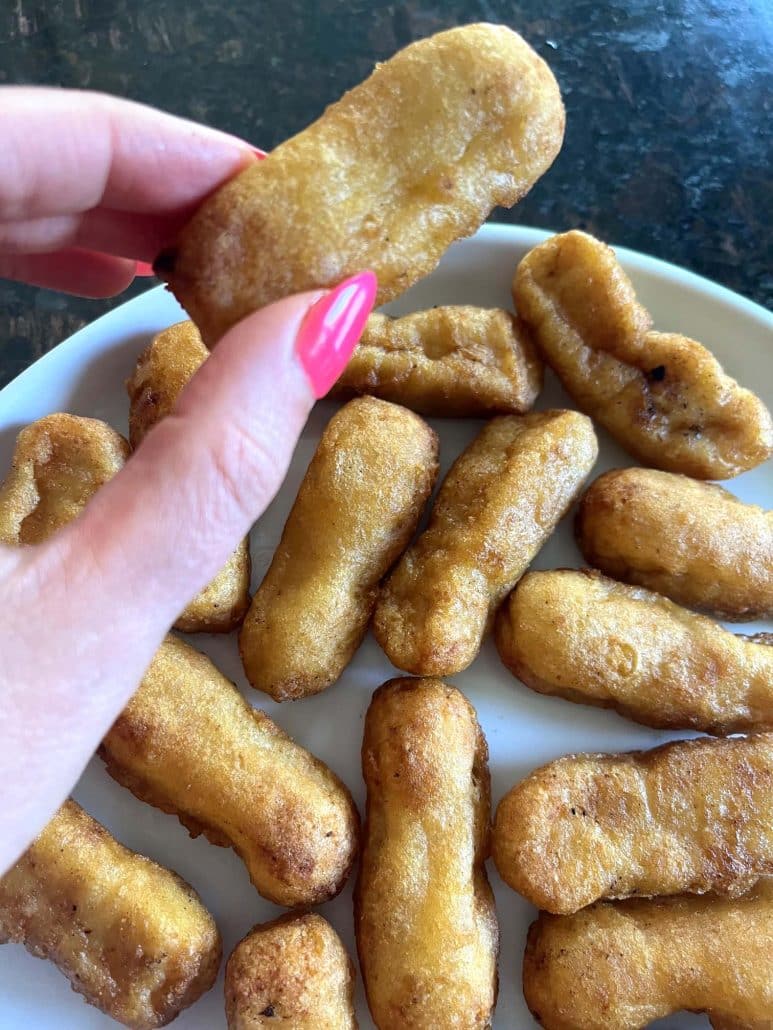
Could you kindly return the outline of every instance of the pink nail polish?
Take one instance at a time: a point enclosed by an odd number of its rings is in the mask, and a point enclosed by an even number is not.
[[[358,341],[376,299],[377,281],[373,272],[365,271],[344,281],[315,303],[305,316],[296,340],[296,351],[316,396],[320,398],[327,393],[343,371]]]
[[[142,277],[149,277],[155,275],[152,265],[148,263],[140,261],[136,261],[135,276]]]
[[[266,158],[268,153],[259,148],[251,147],[252,152],[260,159]]]

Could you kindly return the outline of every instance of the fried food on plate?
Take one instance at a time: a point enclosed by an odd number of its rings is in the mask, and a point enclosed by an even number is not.
[[[229,1030],[256,1030],[281,1024],[283,1030],[357,1030],[354,1008],[354,968],[340,939],[330,924],[316,913],[286,915],[253,928],[234,949],[226,965],[225,982],[226,1015]]]
[[[246,314],[289,294],[335,284],[367,267],[378,275],[378,304],[391,300],[433,270],[452,241],[475,232],[496,205],[512,206],[553,163],[563,140],[564,112],[557,83],[547,65],[519,35],[502,25],[478,24],[448,30],[409,46],[375,69],[370,77],[331,106],[312,125],[239,174],[203,203],[172,247],[160,254],[154,266],[192,317],[210,347]]]
[[[357,851],[359,818],[348,790],[328,767],[294,742],[263,713],[252,708],[206,656],[170,635],[159,649],[140,686],[103,741],[99,752],[110,774],[142,800],[178,817],[194,837],[202,832],[214,844],[233,848],[244,862],[255,887],[268,900],[287,907],[322,903],[337,894],[346,880]]]
[[[396,318],[376,312],[370,316],[360,341],[334,390],[334,395],[370,394],[408,407],[424,415],[455,417],[483,417],[498,414],[523,414],[530,409],[542,386],[542,366],[524,324],[505,309],[464,306],[441,306]]]
[[[720,735],[773,727],[773,646],[732,634],[715,622],[680,607],[659,594],[620,583],[591,571],[562,570],[526,573],[501,609],[496,619],[495,638],[500,657],[513,674],[533,690],[577,702],[614,709],[640,723],[657,727],[693,729]]]
[[[208,353],[193,322],[188,321],[173,325],[158,334],[138,359],[134,373],[126,385],[130,401],[129,424],[131,446],[136,448],[150,429],[174,410],[179,396],[186,384],[208,357]],[[244,539],[212,582],[191,601],[175,622],[175,628],[183,632],[229,632],[241,623],[249,604],[250,563],[249,540]]]
[[[664,594],[677,603],[704,610],[729,621],[746,621],[773,617],[773,512],[741,501],[719,485],[701,483],[682,476],[638,468],[607,471],[591,484],[581,501],[577,515],[576,532],[579,545],[587,561],[614,578]]]
[[[493,834],[493,857],[503,880],[537,906],[557,914],[571,913],[599,899],[709,892],[738,895],[764,876],[773,874],[773,732],[748,737],[678,741],[652,750],[622,754],[581,754],[565,756],[534,771],[510,791],[498,805]]]
[[[36,957],[50,959],[88,1003],[127,1027],[142,1030],[164,1026],[214,985],[220,963],[221,941],[215,923],[192,888],[176,874],[122,845],[71,799],[63,805],[22,857],[0,880],[0,942],[22,943]]]
[[[651,331],[651,316],[636,300],[634,289],[611,248],[583,232],[573,231],[550,238],[533,249],[520,263],[513,282],[513,296],[519,314],[531,328],[540,351],[582,411],[596,419],[633,456],[647,465],[704,479],[726,479],[761,464],[773,453],[773,421],[762,400],[727,375],[706,347],[680,334]]]
[[[448,676],[464,669],[475,659],[498,604],[516,583],[575,498],[597,458],[597,442],[590,420],[577,412],[554,410],[519,416],[503,416],[490,421],[454,463],[441,486],[427,528],[398,564],[384,586],[375,611],[373,628],[376,638],[394,665],[411,673]]]
[[[418,416],[404,408],[369,397],[352,400],[334,415],[324,432],[291,511],[271,565],[252,602],[240,634],[240,649],[249,683],[280,701],[308,696],[325,689],[337,680],[364,638],[382,578],[409,543],[438,472],[437,436]]]
[[[463,1027],[478,1030],[490,1027],[497,993],[498,925],[484,863],[489,851],[490,813],[490,784],[487,745],[473,708],[458,690],[439,681],[404,678],[389,681],[375,692],[366,716],[362,758],[367,794],[367,811],[361,867],[355,894],[355,924],[361,968],[371,1013],[379,1030],[440,1030]]]

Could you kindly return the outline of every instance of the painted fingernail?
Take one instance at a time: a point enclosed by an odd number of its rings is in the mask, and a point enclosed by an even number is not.
[[[344,281],[315,303],[305,316],[296,340],[296,350],[316,397],[320,398],[327,393],[343,371],[357,343],[376,299],[377,281],[373,272],[365,271]]]
[[[147,277],[154,276],[155,273],[152,265],[146,262],[138,261],[137,260],[135,270],[135,276],[142,277]]]
[[[267,153],[261,149],[255,147],[251,147],[252,152],[260,159],[267,157]]]

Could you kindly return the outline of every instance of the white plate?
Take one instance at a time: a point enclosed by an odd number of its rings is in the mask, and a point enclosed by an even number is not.
[[[184,317],[172,297],[159,287],[116,309],[57,347],[0,392],[0,478],[8,465],[18,429],[49,412],[62,411],[99,417],[126,433],[128,404],[123,384],[152,333]],[[503,667],[489,641],[472,667],[452,680],[474,703],[490,747],[494,805],[529,770],[568,751],[644,749],[681,735],[646,729],[609,712],[536,695],[518,683]],[[262,899],[250,884],[243,865],[233,852],[190,838],[176,819],[145,805],[111,780],[95,758],[78,785],[74,796],[122,842],[177,871],[198,890],[223,934],[225,955],[253,924],[275,917],[280,910]],[[773,408],[773,315],[715,284],[653,259],[621,250],[618,254],[659,328],[684,332],[710,346],[730,374],[762,393],[766,403]],[[361,810],[365,799],[359,763],[363,717],[373,689],[396,672],[369,636],[337,685],[318,697],[279,706],[245,686],[234,635],[227,637],[190,637],[242,688],[251,702],[263,708],[296,739],[329,764],[349,785]],[[390,310],[404,312],[443,303],[511,306],[510,283],[518,259],[547,234],[529,229],[487,224],[474,238],[455,244],[432,276],[412,289]],[[117,1025],[80,1000],[52,965],[32,958],[19,945],[0,948],[0,1029],[33,1027],[37,1030],[90,1030]],[[524,1003],[520,985],[522,950],[534,909],[501,883],[489,862],[502,935],[499,1000],[495,1027],[525,1030],[535,1026]],[[261,580],[303,475],[333,406],[319,404],[305,429],[285,485],[252,534],[255,585]],[[174,1024],[181,1030],[216,1030],[225,1026],[221,976],[217,986]],[[577,566],[581,564],[568,517],[535,560],[535,567]],[[739,497],[773,508],[773,476],[770,462],[728,484]],[[443,472],[479,428],[479,422],[433,421],[440,434]],[[340,897],[322,908],[354,956],[350,883]],[[600,431],[601,454],[593,476],[608,468],[634,463]],[[550,377],[537,407],[573,406]],[[709,1026],[703,1017],[678,1015],[660,1023],[671,1030]],[[372,1026],[358,981],[358,1012],[363,1030]],[[773,628],[760,622],[743,630]]]

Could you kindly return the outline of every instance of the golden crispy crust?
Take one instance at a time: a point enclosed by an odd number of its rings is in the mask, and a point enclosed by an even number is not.
[[[773,513],[743,502],[718,485],[700,483],[683,476],[638,468],[608,471],[593,482],[580,502],[576,523],[577,541],[587,561],[612,577],[656,591],[681,604],[701,609],[727,620],[742,621],[773,617]]]
[[[257,1030],[262,1027],[275,1027],[278,1020],[284,1030],[358,1030],[354,1009],[354,968],[335,930],[318,914],[285,915],[271,922],[254,927],[235,948],[227,963],[225,977],[226,1016],[229,1030]]]
[[[362,757],[367,793],[367,812],[361,868],[355,895],[355,918],[358,952],[370,1009],[379,1030],[424,1030],[442,1027],[462,1027],[477,1030],[490,1027],[497,993],[498,930],[494,902],[483,865],[489,850],[490,786],[487,745],[473,708],[459,691],[437,680],[394,679],[376,690],[366,716]]]
[[[609,579],[595,572],[567,570],[527,573],[502,607],[496,620],[495,639],[502,662],[528,687],[545,694],[561,696],[575,702],[613,708],[636,721],[655,727],[693,729],[720,735],[773,728],[773,649],[764,642],[731,634],[715,622],[680,607],[660,595]]]
[[[135,1030],[148,1030],[166,1025],[214,985],[221,958],[221,940],[214,922],[191,887],[174,873],[124,847],[72,800],[65,803],[23,856],[0,881],[0,942],[22,943],[34,956],[50,959],[70,981],[73,989],[111,1018]]]
[[[550,238],[532,250],[520,263],[513,284],[513,296],[519,314],[533,330],[535,342],[581,410],[595,419],[638,460],[655,467],[704,479],[726,479],[762,463],[773,453],[773,420],[761,400],[726,374],[707,349],[685,336],[651,331],[650,314],[637,303],[633,287],[610,248],[585,233],[574,231]]]
[[[624,754],[582,754],[566,756],[536,770],[504,796],[497,809],[493,838],[493,857],[503,880],[537,906],[558,914],[571,913],[599,899],[708,892],[738,895],[763,876],[773,874],[773,733],[762,733],[748,738],[684,740],[647,751]]]
[[[510,206],[524,195],[555,159],[563,140],[564,112],[557,84],[545,62],[515,33],[503,26],[480,24],[454,29],[414,43],[377,67],[370,77],[326,110],[320,119],[219,189],[198,210],[173,247],[161,254],[154,265],[199,327],[205,342],[212,346],[225,331],[250,312],[291,293],[333,285],[367,267],[379,278],[378,304],[394,298],[432,270],[450,243],[477,230],[495,205]]]
[[[100,753],[110,774],[142,800],[177,816],[194,836],[203,832],[212,843],[233,848],[243,860],[257,890],[269,900],[287,907],[323,903],[341,890],[357,853],[359,818],[348,790],[328,767],[290,739],[263,713],[252,708],[206,656],[170,635],[159,649],[139,688],[102,743]]]
[[[347,403],[329,422],[305,476],[269,570],[254,597],[240,635],[240,649],[249,683],[280,701],[316,694],[337,680],[361,643],[375,604],[380,581],[405,548],[415,529],[438,472],[437,435],[416,415],[403,408],[367,396]]]
[[[450,675],[465,669],[474,659],[497,606],[518,580],[573,501],[597,458],[597,442],[589,418],[572,411],[548,411],[493,419],[456,460],[441,486],[426,530],[404,556],[387,581],[375,609],[373,632],[394,666],[417,674]]]

